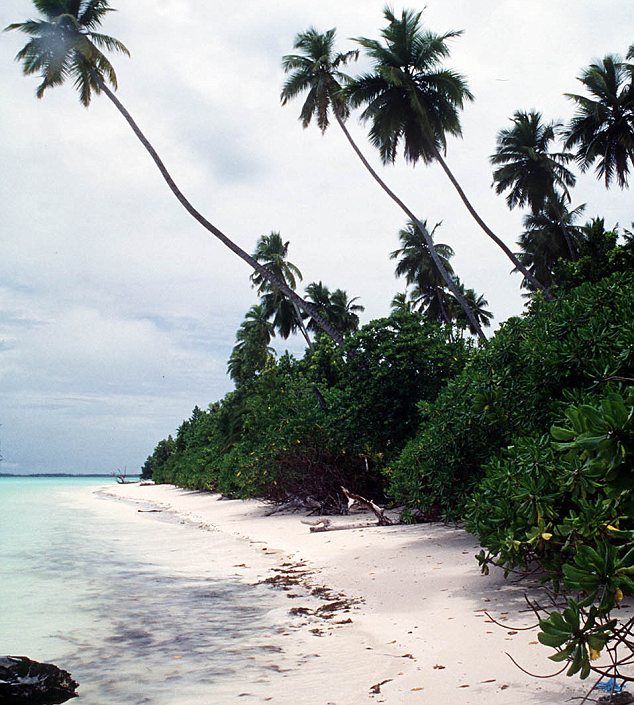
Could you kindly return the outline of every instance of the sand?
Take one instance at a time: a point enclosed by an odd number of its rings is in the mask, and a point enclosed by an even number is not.
[[[271,649],[279,650],[269,676],[258,682],[239,684],[225,702],[307,705],[354,705],[361,703],[464,705],[507,703],[514,705],[562,703],[585,694],[589,685],[563,676],[541,681],[525,675],[512,664],[505,651],[529,671],[545,675],[558,669],[546,658],[551,651],[537,643],[536,632],[502,628],[488,620],[484,610],[511,627],[529,626],[536,620],[526,609],[524,594],[531,586],[504,579],[500,572],[482,577],[474,557],[479,548],[475,538],[459,528],[438,524],[368,528],[312,534],[297,514],[265,516],[270,508],[256,501],[219,500],[217,495],[187,491],[170,486],[121,485],[101,490],[118,510],[136,514],[138,522],[155,522],[157,533],[169,518],[210,532],[209,550],[186,556],[191,571],[213,562],[250,584],[268,580],[279,596],[275,618],[279,628],[271,636]],[[219,532],[234,540],[222,542],[220,551],[213,551],[213,536]],[[350,523],[351,517],[336,517],[334,523]],[[153,508],[162,512],[138,512]],[[175,545],[175,555],[184,555]]]

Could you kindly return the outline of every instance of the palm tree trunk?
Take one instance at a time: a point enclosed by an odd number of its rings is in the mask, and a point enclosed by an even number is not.
[[[561,211],[557,205],[557,195],[553,186],[550,197],[557,213],[560,227],[568,250],[572,261],[576,261],[578,258],[577,253],[569,233],[563,220]]]
[[[537,289],[541,290],[547,300],[552,300],[552,296],[549,290],[537,280],[519,260],[517,257],[509,248],[486,224],[472,205],[459,183],[447,165],[438,149],[434,147],[435,157],[445,172],[469,212],[482,229],[504,252],[514,265],[515,269],[522,273],[527,280]]]
[[[566,244],[572,261],[577,261],[578,257],[570,236],[565,225],[562,224],[563,233]]]
[[[293,302],[294,309],[297,320],[298,327],[307,344],[307,347],[310,349],[312,345],[308,332],[303,322],[301,314],[297,305]]]
[[[96,74],[92,75],[98,83],[100,88],[107,96],[128,123],[137,137],[150,155],[170,189],[187,212],[207,230],[275,287],[287,296],[293,303],[304,311],[340,346],[344,345],[343,336],[324,320],[314,308],[283,282],[275,276],[229,238],[218,228],[211,223],[198,211],[194,207],[179,189],[156,151],[140,129],[130,114],[110,89]]]
[[[351,136],[337,109],[333,107],[333,112],[339,125],[351,146],[363,164],[374,179],[388,196],[396,203],[417,227],[424,239],[436,267],[440,273],[446,285],[459,303],[480,339],[485,343],[487,339],[472,311],[453,280],[446,270],[436,252],[433,241],[427,229],[397,195],[383,181],[369,163]]]
[[[437,289],[436,294],[438,300],[442,321],[448,325],[452,325],[448,315],[444,302],[442,298],[442,291]],[[475,313],[474,316],[475,318]]]

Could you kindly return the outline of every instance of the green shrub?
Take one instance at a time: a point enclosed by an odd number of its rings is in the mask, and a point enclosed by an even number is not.
[[[556,592],[563,592],[567,599],[565,610],[553,608],[540,621],[539,642],[556,649],[553,661],[568,663],[568,675],[580,674],[585,679],[593,669],[592,661],[606,648],[617,663],[624,649],[632,657],[632,624],[620,624],[612,614],[625,595],[634,593],[634,480],[632,459],[634,454],[634,386],[626,392],[611,391],[592,403],[574,404],[565,411],[565,424],[551,428],[552,438],[525,439],[515,444],[485,467],[485,476],[468,505],[467,528],[478,535],[484,548],[479,557],[483,570],[487,572],[489,563],[501,566],[505,571],[522,570],[535,563],[544,570]]]
[[[383,480],[380,470],[384,458],[400,449],[404,441],[414,430],[417,417],[416,402],[422,398],[432,400],[446,381],[464,366],[470,347],[463,341],[452,341],[449,331],[435,324],[423,322],[418,314],[398,314],[371,323],[349,339],[345,359],[325,338],[320,338],[301,362],[285,356],[255,379],[245,396],[241,436],[220,464],[217,486],[223,493],[243,497],[259,496],[276,501],[311,497],[328,510],[342,507],[341,485],[346,485],[360,493],[379,498],[383,496]]]
[[[525,316],[508,320],[485,347],[476,353],[459,376],[451,381],[432,404],[420,404],[421,420],[419,432],[405,447],[397,460],[387,470],[390,494],[399,502],[433,516],[460,517],[467,499],[482,475],[483,466],[518,438],[543,435],[560,412],[566,395],[597,390],[614,378],[632,376],[634,288],[632,274],[618,273],[598,283],[585,284],[553,302],[536,301]]]
[[[263,497],[275,501],[311,497],[327,509],[342,508],[341,484],[380,500],[384,493],[384,479],[380,471],[387,458],[393,457],[416,429],[419,400],[433,401],[446,381],[462,370],[470,352],[470,343],[454,339],[448,329],[426,321],[418,314],[403,312],[369,324],[348,339],[345,357],[329,340],[320,335],[301,361],[284,354],[277,362],[270,362],[258,375],[203,413],[199,408],[179,428],[168,455],[162,451],[163,440],[148,461],[157,482],[170,482],[195,489],[212,489],[233,497]]]

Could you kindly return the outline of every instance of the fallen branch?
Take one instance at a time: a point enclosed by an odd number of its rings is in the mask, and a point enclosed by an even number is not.
[[[355,502],[365,507],[374,513],[378,521],[378,526],[388,526],[393,525],[393,521],[389,517],[385,516],[385,508],[381,508],[371,500],[369,500],[361,496],[351,492],[342,486],[341,488],[348,501],[349,509]]]
[[[333,525],[329,522],[323,522],[310,528],[310,533],[316,533],[330,531],[335,531],[357,529],[375,527],[380,526],[373,522],[360,522],[351,524],[337,525]]]
[[[281,512],[291,510],[295,512],[297,511],[310,509],[311,510],[315,510],[320,508],[319,503],[309,498],[305,499],[297,497],[299,498],[294,498],[284,503],[276,505],[271,509],[265,512],[265,516],[269,517]]]

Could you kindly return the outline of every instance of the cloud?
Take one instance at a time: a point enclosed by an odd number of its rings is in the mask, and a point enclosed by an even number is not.
[[[173,197],[135,136],[107,99],[100,97],[85,111],[69,86],[57,89],[38,102],[34,97],[35,79],[24,79],[12,60],[23,38],[7,33],[0,38],[1,113],[3,177],[0,181],[0,415],[5,466],[26,471],[108,471],[118,466],[138,467],[158,440],[174,430],[195,404],[203,406],[231,389],[225,370],[237,326],[254,299],[248,268],[190,218]],[[395,248],[403,217],[376,187],[335,126],[323,136],[315,129],[301,130],[298,104],[280,107],[280,56],[291,49],[294,34],[312,24],[323,29],[337,26],[342,48],[353,35],[378,36],[384,0],[243,2],[237,11],[219,3],[194,0],[118,0],[105,28],[130,46],[132,59],[116,57],[121,99],[156,147],[184,192],[212,221],[249,252],[260,235],[278,229],[291,243],[291,257],[304,273],[304,283],[319,280],[362,298],[365,320],[386,314],[393,294],[404,286],[394,279],[389,253]],[[579,68],[592,57],[628,47],[632,13],[628,0],[612,0],[609,12],[592,0],[568,4],[506,0],[492,4],[428,0],[425,18],[435,29],[464,28],[464,36],[453,43],[452,66],[467,74],[478,99],[463,112],[464,140],[450,142],[447,160],[487,221],[512,245],[521,227],[521,213],[509,211],[491,189],[489,159],[497,132],[515,109],[537,107],[548,117],[568,118],[572,109],[562,94],[575,88]],[[350,130],[370,160],[422,218],[443,222],[442,239],[456,249],[455,268],[464,281],[486,296],[499,321],[522,310],[518,278],[509,276],[510,263],[473,224],[439,168],[410,167],[401,162],[384,170],[366,139],[366,129],[351,119]],[[589,173],[580,178],[573,200],[588,203],[587,215],[604,214],[609,223],[631,221],[628,193],[604,190]],[[35,14],[30,0],[5,0],[0,7],[1,26]],[[301,352],[301,341],[288,341],[290,349]]]

